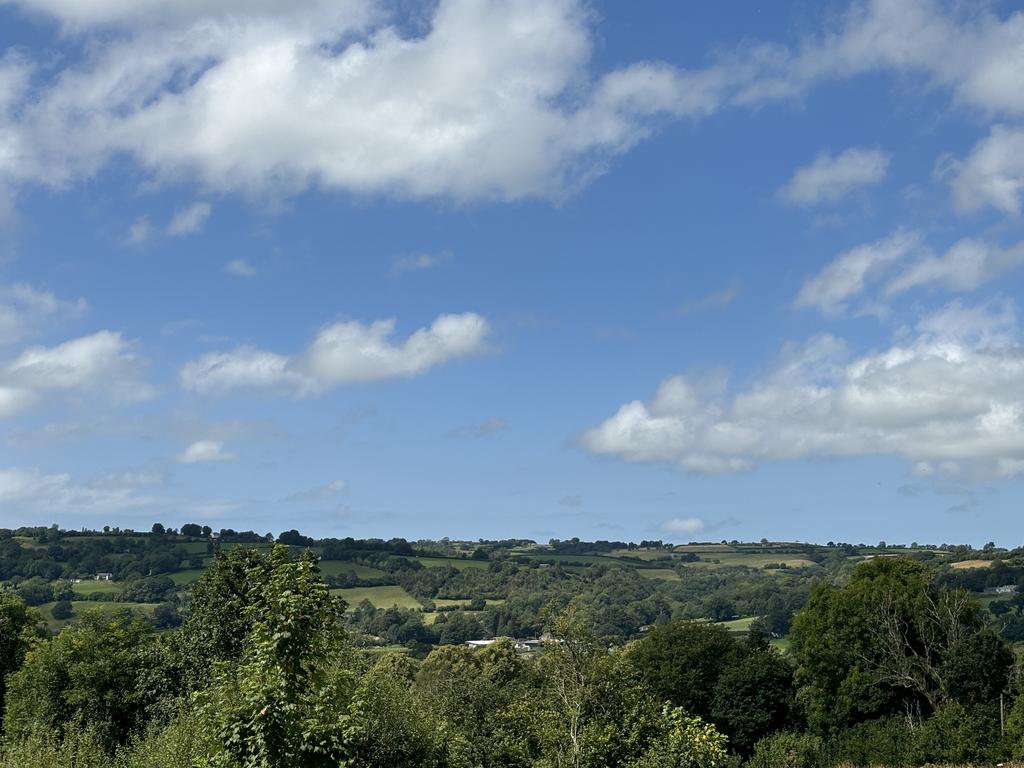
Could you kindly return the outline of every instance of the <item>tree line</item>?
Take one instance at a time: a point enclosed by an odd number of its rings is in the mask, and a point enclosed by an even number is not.
[[[817,583],[792,619],[787,656],[769,645],[763,623],[741,640],[714,623],[662,615],[640,637],[624,638],[602,614],[610,590],[579,594],[539,607],[548,640],[536,653],[519,653],[508,640],[477,650],[453,643],[417,656],[360,648],[346,606],[328,591],[315,556],[279,545],[266,552],[240,548],[220,551],[193,590],[181,628],[160,632],[137,614],[87,614],[52,638],[42,629],[37,612],[9,590],[0,595],[0,703],[3,711],[0,767],[49,766],[292,768],[350,766],[364,768],[670,768],[678,766],[738,766],[909,765],[927,762],[982,762],[1024,757],[1024,694],[1012,651],[964,590],[939,583],[934,570],[905,557],[877,558],[860,565],[845,578]]]

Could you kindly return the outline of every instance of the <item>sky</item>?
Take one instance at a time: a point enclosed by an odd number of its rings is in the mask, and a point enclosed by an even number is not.
[[[0,0],[0,527],[56,523],[67,528],[197,523],[275,533],[295,527],[314,536],[666,540],[760,539],[1022,544],[1024,484],[1024,225],[1024,3],[925,0],[617,2],[567,0]]]

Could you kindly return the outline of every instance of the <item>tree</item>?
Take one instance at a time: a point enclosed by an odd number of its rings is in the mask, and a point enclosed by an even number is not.
[[[738,657],[738,645],[725,628],[718,625],[681,620],[675,620],[656,626],[641,640],[630,645],[626,656],[637,670],[641,679],[658,699],[668,701],[702,717],[710,717],[713,692],[720,675]]]
[[[193,523],[189,523],[181,526],[181,533],[183,536],[199,538],[203,536],[202,528],[197,524]]]
[[[209,692],[201,695],[201,717],[217,743],[210,763],[215,766],[244,766],[248,768],[336,768],[349,752],[350,722],[346,705],[351,693],[351,676],[345,673],[346,643],[339,623],[345,605],[331,596],[321,578],[316,557],[307,551],[299,560],[290,560],[286,546],[276,545],[264,562],[255,564],[247,571],[247,600],[243,610],[250,627],[239,664],[218,663],[214,683]]]
[[[230,550],[218,550],[210,567],[193,586],[187,615],[177,636],[185,666],[188,687],[206,684],[211,667],[216,661],[236,660],[241,656],[244,642],[253,627],[252,613],[248,609],[253,585],[267,576],[267,563],[256,550],[238,547]]]
[[[20,670],[8,678],[8,698],[4,724],[8,734],[20,739],[38,727],[62,736],[65,732],[92,729],[108,750],[141,732],[156,710],[177,694],[176,675],[169,668],[170,663],[150,624],[139,615],[125,610],[112,618],[91,610],[53,639],[36,647]]]
[[[41,619],[37,611],[29,607],[17,597],[9,593],[0,592],[0,719],[4,713],[8,676],[17,671],[21,666],[28,650],[43,637],[43,631],[40,623]]]
[[[166,534],[166,530],[162,523],[157,522],[153,524],[151,531],[154,536],[162,536]]]
[[[924,566],[907,558],[876,558],[858,566],[848,584],[839,589],[822,583],[813,590],[807,606],[795,616],[790,636],[792,653],[797,663],[796,680],[813,726],[822,732],[888,714],[911,713],[918,721],[950,701],[952,690],[963,677],[959,670],[975,665],[977,656],[994,659],[1000,657],[988,640],[960,648],[982,628],[981,610],[964,591],[937,587],[933,573]]]
[[[51,614],[55,620],[65,620],[71,618],[73,611],[71,602],[66,600],[62,600],[56,602],[51,610]]]
[[[795,701],[792,668],[774,649],[766,645],[759,645],[721,672],[715,687],[712,704],[712,721],[729,736],[730,745],[742,755],[749,756],[759,739],[794,724]]]
[[[515,649],[508,638],[499,640],[478,651],[464,646],[444,646],[431,651],[416,674],[416,689],[428,710],[437,714],[463,745],[468,764],[506,768],[530,768],[540,750],[535,738],[531,739],[536,681],[532,668]]]

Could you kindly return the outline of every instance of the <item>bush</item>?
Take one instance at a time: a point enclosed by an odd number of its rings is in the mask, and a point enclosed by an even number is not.
[[[841,760],[858,765],[868,765],[883,764],[889,766],[900,766],[910,764],[913,760],[912,753],[915,735],[909,729],[905,720],[899,717],[875,718],[852,726],[842,732],[839,737],[838,755]]]
[[[62,600],[55,603],[51,612],[54,619],[59,620],[65,620],[71,618],[73,614],[73,611],[71,602],[66,600]]]
[[[753,756],[748,764],[748,768],[817,768],[831,764],[829,750],[822,739],[811,734],[790,732],[779,732],[761,740],[756,744]]]
[[[1000,733],[998,706],[992,707],[979,706],[967,707],[955,702],[940,709],[924,723],[916,739],[915,763],[930,762],[971,763],[995,763],[1002,757],[998,752]]]

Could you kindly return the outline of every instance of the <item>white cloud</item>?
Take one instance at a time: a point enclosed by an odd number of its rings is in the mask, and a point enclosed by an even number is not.
[[[880,150],[853,147],[837,155],[822,151],[812,163],[797,170],[788,183],[779,190],[779,197],[790,204],[811,205],[824,202],[835,202],[857,189],[876,185],[884,179],[888,171],[891,155]]]
[[[998,275],[1024,263],[1024,241],[1006,250],[974,239],[965,239],[956,243],[942,256],[927,256],[908,266],[887,283],[885,290],[886,296],[892,296],[919,286],[937,284],[951,291],[970,291]]]
[[[51,293],[37,289],[27,284],[19,283],[0,287],[0,346],[16,343],[50,322],[77,317],[85,313],[88,307],[83,298],[73,302],[59,299]]]
[[[0,504],[7,512],[29,514],[33,513],[60,514],[70,512],[93,512],[106,514],[152,506],[161,500],[139,492],[143,484],[138,483],[138,478],[105,476],[92,483],[77,483],[68,473],[46,474],[37,469],[9,468],[0,470]]]
[[[0,180],[64,185],[95,173],[112,158],[126,155],[159,180],[190,179],[209,189],[262,196],[287,195],[312,187],[415,198],[481,199],[562,198],[604,171],[609,161],[652,134],[665,117],[702,117],[728,107],[751,106],[798,96],[820,82],[880,71],[918,75],[931,85],[951,90],[957,102],[992,113],[1022,114],[1024,14],[996,17],[986,5],[958,6],[955,13],[933,0],[877,0],[854,3],[838,23],[794,49],[768,43],[745,43],[701,69],[682,70],[657,62],[636,63],[602,74],[591,66],[593,16],[581,0],[488,2],[441,0],[415,35],[403,35],[388,2],[315,0],[293,3],[188,0],[99,3],[82,0],[7,0],[20,8],[54,16],[81,45],[85,57],[48,78],[31,78],[33,63],[7,58],[0,73],[0,141]],[[871,176],[853,162],[845,184]],[[259,104],[260,120],[252,120],[252,104]]]
[[[293,370],[291,358],[244,345],[230,352],[210,353],[186,364],[179,373],[179,380],[183,388],[205,394],[217,394],[239,389],[252,389],[293,390],[303,388],[305,380],[301,374]]]
[[[0,418],[5,418],[13,416],[31,407],[36,404],[38,397],[34,392],[26,389],[15,387],[11,387],[0,385]]]
[[[250,263],[243,259],[234,259],[224,266],[224,271],[237,277],[250,278],[256,276],[256,270]]]
[[[920,247],[920,237],[913,233],[899,231],[875,242],[858,246],[842,254],[829,263],[816,275],[806,280],[793,303],[796,308],[815,308],[828,315],[837,315],[847,310],[849,300],[864,293],[867,282],[910,254]]]
[[[954,203],[960,212],[969,212],[990,205],[1008,214],[1018,216],[1021,211],[1021,196],[1024,192],[1024,129],[1002,125],[997,125],[992,128],[989,136],[978,142],[964,160],[951,162],[944,170],[944,175],[950,174]]]
[[[212,211],[212,206],[206,202],[198,202],[185,209],[176,213],[167,227],[166,231],[169,236],[180,236],[194,234],[201,231]]]
[[[0,363],[0,417],[13,415],[34,405],[47,394],[60,393],[71,395],[87,393],[117,402],[135,402],[153,397],[153,389],[140,378],[144,362],[137,354],[132,343],[124,340],[120,333],[102,331],[92,335],[74,339],[52,347],[29,347],[8,363]]]
[[[177,456],[177,462],[185,464],[232,461],[238,458],[235,454],[225,451],[223,442],[212,440],[200,440],[191,444]]]
[[[745,471],[764,461],[885,454],[901,455],[911,462],[957,462],[982,475],[1004,474],[1024,457],[1024,351],[1013,315],[1004,303],[969,309],[955,302],[936,314],[921,320],[913,337],[883,350],[851,357],[840,340],[822,335],[803,345],[785,349],[773,372],[732,394],[723,386],[702,390],[692,378],[680,375],[665,380],[651,402],[633,401],[622,406],[617,413],[581,436],[580,445],[590,452],[636,462],[665,462],[691,472],[714,473]]]
[[[396,326],[393,319],[376,321],[368,325],[355,321],[340,322],[322,328],[307,349],[298,356],[286,356],[249,347],[241,347],[231,352],[211,353],[187,364],[180,371],[179,380],[184,388],[205,394],[223,393],[237,389],[262,389],[306,394],[317,393],[344,384],[418,375],[441,363],[481,353],[490,330],[486,319],[474,313],[440,315],[429,327],[419,329],[398,344],[391,340]]]
[[[148,217],[142,216],[135,220],[129,228],[128,232],[125,239],[125,244],[132,246],[138,246],[142,245],[148,241],[152,234],[152,226],[149,221]]]
[[[94,334],[68,341],[53,347],[30,347],[3,368],[3,379],[34,389],[45,390],[65,390],[93,387],[100,387],[109,392],[116,390],[117,397],[131,400],[144,399],[150,395],[150,390],[134,381],[142,362],[133,350],[133,345],[116,332],[101,331]]]
[[[702,519],[694,517],[682,518],[677,517],[666,520],[659,526],[660,530],[666,533],[677,534],[689,534],[701,532],[706,528],[706,524]]]
[[[325,500],[337,497],[343,494],[347,491],[347,484],[342,480],[335,480],[326,484],[295,493],[282,500],[286,502],[312,502]]]
[[[1004,249],[994,244],[968,238],[958,241],[942,254],[935,254],[917,233],[900,230],[885,238],[856,247],[840,255],[830,262],[817,274],[806,280],[793,303],[795,308],[814,308],[831,317],[848,312],[855,301],[861,302],[853,309],[860,313],[880,313],[885,311],[885,303],[899,295],[916,288],[935,287],[952,292],[969,292],[1005,272],[1024,264],[1024,241]]]
[[[398,277],[405,273],[427,270],[446,264],[451,261],[452,255],[448,250],[436,254],[426,253],[418,253],[405,255],[393,258],[391,263],[390,274],[394,277]]]

